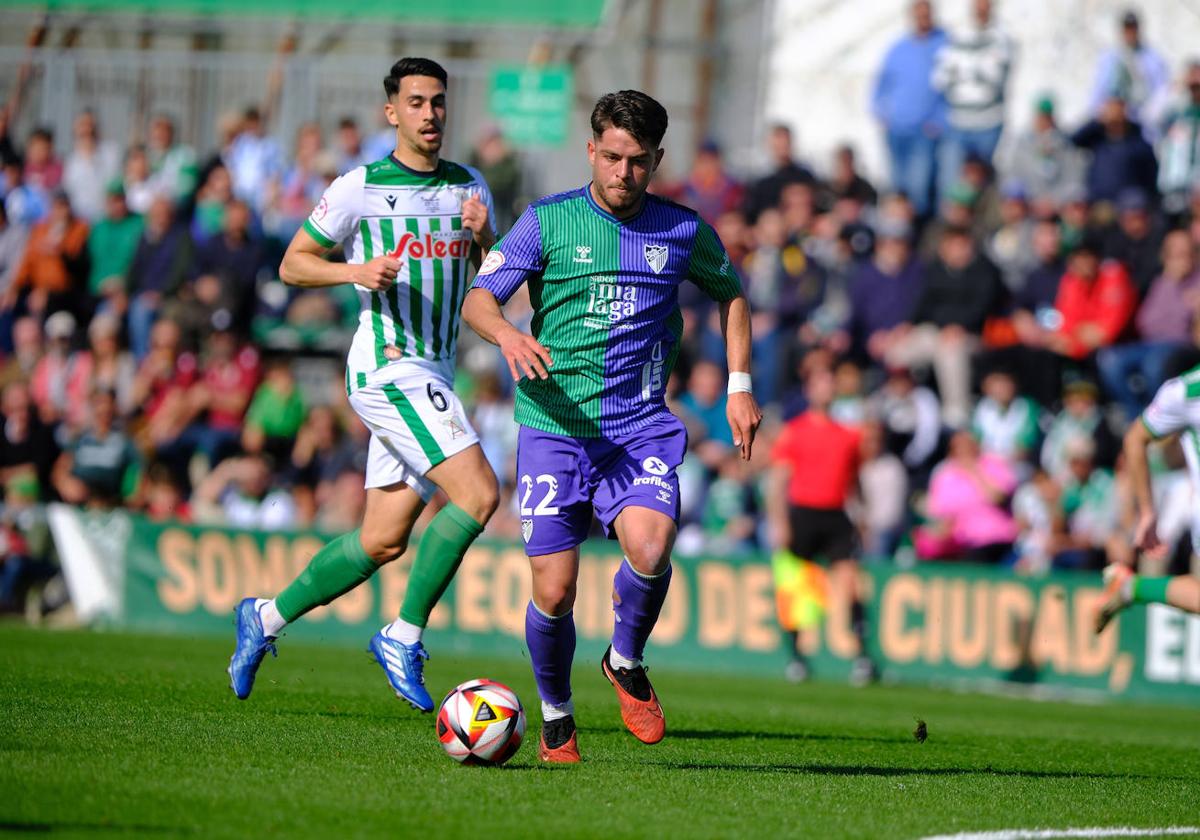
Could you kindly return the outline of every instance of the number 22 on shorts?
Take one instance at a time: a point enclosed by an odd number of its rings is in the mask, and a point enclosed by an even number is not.
[[[535,479],[526,473],[520,477],[520,482],[523,488],[523,492],[520,505],[520,516],[524,517],[540,515],[555,515],[559,514],[559,508],[552,504],[558,494],[558,480],[551,474],[541,474],[536,477],[536,485],[545,485],[547,489],[541,500],[534,509],[529,507],[530,499],[534,491]]]

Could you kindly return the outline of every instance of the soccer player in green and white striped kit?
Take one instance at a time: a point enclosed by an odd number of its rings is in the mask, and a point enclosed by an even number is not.
[[[479,535],[497,506],[498,484],[452,386],[462,302],[469,284],[469,265],[477,267],[495,240],[491,193],[478,171],[440,158],[446,114],[447,73],[439,64],[425,58],[398,60],[384,80],[387,119],[396,129],[396,147],[390,156],[336,178],[286,251],[279,274],[287,284],[311,289],[352,283],[358,293],[362,310],[347,362],[346,387],[350,404],[371,431],[366,479],[367,499],[362,527],[329,543],[314,556],[306,569],[274,599],[245,598],[237,609],[237,644],[228,670],[233,690],[241,700],[249,696],[258,666],[285,625],[355,587],[405,551],[412,526],[437,487],[443,489],[450,502],[429,522],[418,547],[398,619],[377,632],[369,646],[398,696],[423,712],[433,711],[433,701],[424,685],[422,630],[470,544]],[[327,253],[340,242],[345,250],[345,264],[326,261]]]
[[[1123,452],[1138,509],[1138,518],[1134,539],[1135,549],[1150,551],[1160,546],[1146,447],[1153,441],[1179,435],[1192,484],[1191,536],[1193,551],[1200,553],[1200,463],[1200,367],[1196,367],[1162,385],[1149,405],[1127,431],[1124,441]],[[1113,563],[1104,570],[1107,597],[1096,617],[1095,630],[1100,633],[1119,612],[1134,603],[1164,603],[1192,613],[1200,613],[1200,578],[1189,575],[1151,577],[1137,574],[1127,565]]]

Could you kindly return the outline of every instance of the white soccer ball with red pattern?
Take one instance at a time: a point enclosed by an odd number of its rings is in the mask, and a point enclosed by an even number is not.
[[[497,682],[482,678],[461,683],[445,697],[439,708],[436,721],[436,729],[439,741],[450,757],[466,764],[501,765],[516,753],[522,741],[526,724],[525,713],[518,697],[509,687]]]

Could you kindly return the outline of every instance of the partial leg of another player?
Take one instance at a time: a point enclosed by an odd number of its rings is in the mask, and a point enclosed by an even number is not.
[[[611,645],[601,662],[603,674],[614,686],[620,705],[623,722],[635,737],[647,744],[658,743],[665,735],[665,719],[657,696],[647,677],[642,661],[645,646],[657,621],[668,591],[671,577],[670,555],[676,533],[675,520],[660,511],[634,505],[622,509],[612,524],[625,556],[613,580],[614,630]]]
[[[424,529],[410,572],[399,617],[381,629],[371,640],[370,648],[397,694],[421,711],[433,711],[434,703],[423,684],[423,661],[429,657],[422,643],[422,636],[431,613],[453,578],[468,548],[482,532],[498,503],[498,488],[495,476],[478,445],[472,445],[434,466],[426,473],[424,480],[440,487],[450,499]]]
[[[1104,569],[1105,593],[1107,597],[1096,616],[1095,629],[1097,633],[1102,632],[1115,616],[1131,604],[1140,603],[1162,603],[1193,613],[1200,614],[1200,579],[1189,575],[1169,577],[1149,577],[1135,574],[1128,565],[1113,563]]]
[[[543,723],[539,754],[543,761],[558,763],[572,763],[580,761],[571,691],[571,670],[576,644],[576,636],[573,613],[579,565],[579,549],[573,548],[530,558],[533,591],[526,615],[526,639],[541,703]]]
[[[850,681],[853,685],[862,686],[872,682],[876,675],[875,665],[869,655],[867,643],[867,624],[865,604],[862,596],[859,575],[860,568],[857,559],[847,558],[835,562],[831,565],[830,574],[833,581],[835,591],[841,592],[843,597],[848,599],[851,629],[858,644],[858,651],[851,665]]]
[[[413,525],[425,505],[420,495],[404,482],[385,487],[368,489],[363,527],[332,541],[315,554],[304,571],[274,599],[245,598],[237,608],[237,643],[228,669],[232,688],[239,699],[246,699],[252,690],[257,670],[267,652],[274,652],[274,641],[285,626],[315,608],[326,604],[365,581],[382,565],[403,555]]]

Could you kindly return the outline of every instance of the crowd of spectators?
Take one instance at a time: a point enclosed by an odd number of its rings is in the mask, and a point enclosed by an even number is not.
[[[986,0],[974,0],[971,27],[944,33],[929,1],[911,7],[911,29],[883,57],[871,101],[889,150],[890,178],[873,184],[858,168],[853,143],[840,146],[829,163],[797,160],[797,138],[786,124],[769,130],[769,171],[751,173],[712,142],[701,145],[686,177],[653,188],[694,208],[718,230],[754,308],[754,389],[768,416],[752,463],[736,458],[724,416],[724,357],[716,310],[695,287],[681,288],[685,334],[670,399],[690,428],[691,446],[683,467],[681,552],[730,553],[774,548],[763,502],[774,439],[808,406],[805,384],[814,372],[832,372],[835,394],[827,414],[860,436],[861,470],[852,510],[866,558],[884,561],[975,559],[1038,573],[1055,566],[1093,567],[1128,550],[1129,493],[1120,464],[1117,437],[1165,378],[1200,360],[1200,62],[1173,69],[1143,38],[1135,11],[1118,18],[1115,45],[1099,62],[1089,116],[1080,126],[1060,126],[1052,94],[1039,97],[1019,125],[1005,123],[1007,80],[1017,55]],[[24,544],[16,524],[32,503],[59,500],[98,508],[129,507],[152,517],[263,528],[351,529],[361,516],[367,432],[349,409],[339,379],[305,376],[310,359],[340,360],[357,321],[357,301],[349,288],[298,292],[276,278],[281,250],[336,174],[387,154],[393,138],[343,118],[331,134],[309,123],[286,145],[272,134],[269,108],[249,108],[222,121],[219,149],[195,150],[180,142],[172,119],[155,116],[137,140],[122,148],[102,114],[82,111],[66,139],[39,128],[17,138],[12,105],[0,112],[0,463],[8,555]],[[510,383],[495,351],[463,330],[458,387],[510,497],[515,445]],[[471,157],[493,186],[502,233],[524,206],[521,159],[490,126],[481,132]],[[1171,499],[1187,493],[1178,449],[1161,452],[1156,489]],[[502,505],[489,533],[510,538],[520,533],[512,503]],[[1164,516],[1170,544],[1181,545],[1187,516]],[[527,302],[517,298],[509,315],[528,319]]]

